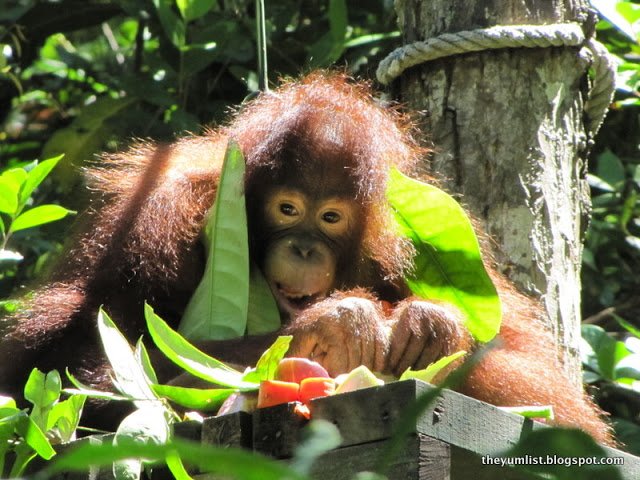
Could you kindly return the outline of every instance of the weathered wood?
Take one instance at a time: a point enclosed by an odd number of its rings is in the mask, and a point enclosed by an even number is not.
[[[307,422],[307,420],[294,411],[296,407],[295,403],[290,403],[256,410],[253,415],[253,447],[255,451],[262,453],[275,458],[283,458],[290,457],[299,439],[300,430]]]
[[[443,390],[436,400],[425,410],[416,423],[413,432],[427,435],[481,455],[499,453],[513,446],[519,438],[534,428],[534,423],[520,416],[505,412],[496,407],[449,390]],[[408,406],[423,394],[433,390],[433,386],[414,380],[389,383],[385,386],[363,389],[344,395],[321,398],[312,401],[312,417],[330,421],[338,427],[343,439],[342,446],[354,445],[390,438],[395,427]]]
[[[201,437],[204,444],[210,444],[222,446],[231,446],[252,449],[253,443],[253,432],[252,415],[245,412],[237,412],[232,414],[216,417],[206,418],[202,426],[202,433]]]
[[[412,435],[405,440],[396,457],[392,457],[385,473],[389,479],[444,480],[450,480],[450,447],[445,443],[424,435]],[[356,472],[371,470],[390,447],[391,442],[386,440],[359,445],[355,445],[331,451],[321,457],[314,463],[311,474],[312,479],[350,480]]]
[[[202,434],[203,424],[197,421],[194,420],[190,421],[186,421],[175,424],[172,428],[174,437],[181,439],[200,442]],[[208,420],[207,418],[204,423]]]
[[[584,127],[583,105],[588,64],[577,48],[521,48],[452,56],[408,69],[396,83],[401,100],[414,110],[428,112],[423,123],[425,134],[436,146],[430,167],[450,191],[463,194],[463,201],[502,248],[497,258],[505,273],[526,291],[541,297],[549,317],[549,327],[562,347],[568,374],[577,385],[581,380],[578,350],[580,311],[580,270],[583,236],[590,208],[589,189],[585,178],[587,138]],[[428,39],[443,34],[496,26],[588,21],[586,0],[397,0],[396,7],[405,43]]]
[[[497,407],[449,390],[443,390],[437,398],[417,420],[413,433],[427,435],[452,446],[453,472],[462,472],[452,476],[454,480],[468,478],[463,472],[476,472],[459,465],[470,462],[478,467],[478,472],[488,471],[487,477],[481,476],[477,478],[493,478],[490,473],[508,471],[502,468],[481,465],[481,457],[485,455],[498,456],[512,447],[532,430],[546,427],[541,424],[502,410]],[[338,427],[343,439],[342,446],[364,444],[389,438],[393,434],[394,428],[409,404],[427,392],[432,391],[434,387],[423,382],[408,380],[356,391],[348,394],[317,399],[312,402],[312,418],[321,418],[332,422]],[[610,447],[603,447],[608,457],[624,457],[624,465],[621,469],[627,479],[640,478],[640,458]],[[513,479],[529,478],[513,472]]]

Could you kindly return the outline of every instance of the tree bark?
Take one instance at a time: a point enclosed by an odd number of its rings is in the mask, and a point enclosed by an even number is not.
[[[587,224],[590,203],[588,186],[585,179],[587,138],[583,121],[584,92],[588,65],[576,48],[507,49],[452,56],[408,69],[396,83],[400,90],[400,99],[412,109],[426,110],[423,128],[436,147],[430,167],[450,192],[462,194],[462,201],[483,224],[484,229],[499,245],[497,259],[504,272],[523,290],[541,298],[549,317],[549,326],[560,346],[568,374],[577,382],[581,381],[578,348],[580,333],[580,271],[583,234]],[[443,34],[496,26],[573,22],[586,23],[588,14],[585,0],[395,0],[405,44]]]

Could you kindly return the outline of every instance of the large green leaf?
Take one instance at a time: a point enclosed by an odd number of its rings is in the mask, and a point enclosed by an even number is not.
[[[169,385],[162,385],[158,384],[153,386],[154,391],[159,395],[172,401],[177,404],[189,409],[204,411],[210,411],[217,410],[228,397],[238,391],[235,389],[225,388],[211,389],[207,389],[184,387]]]
[[[145,303],[145,315],[148,329],[156,345],[168,358],[191,374],[203,379],[226,387],[237,388],[243,390],[255,390],[259,384],[244,381],[242,378],[243,374],[199,350],[179,334],[170,328],[153,310],[151,306]]]
[[[281,325],[281,319],[277,304],[269,286],[261,271],[256,266],[251,269],[250,279],[249,302],[247,316],[247,332],[251,335],[256,335],[273,332],[279,329]]]
[[[484,267],[478,242],[469,219],[460,205],[450,196],[438,188],[407,177],[396,170],[391,170],[387,191],[387,198],[395,214],[401,233],[412,241],[416,249],[415,270],[407,281],[409,287],[414,294],[426,299],[447,302],[458,308],[464,316],[466,326],[474,337],[481,342],[488,342],[498,333],[501,319],[501,303],[495,287]]]
[[[214,205],[210,211],[205,231],[206,243],[208,254],[204,275],[185,311],[179,326],[179,332],[188,339],[215,340],[241,337],[245,333],[247,319],[249,292],[249,261],[247,224],[244,193],[244,159],[236,142],[230,141],[226,152]]]

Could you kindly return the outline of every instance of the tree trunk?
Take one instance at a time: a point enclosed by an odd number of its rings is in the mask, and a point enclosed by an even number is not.
[[[483,224],[485,230],[499,244],[498,263],[506,274],[523,290],[540,297],[549,315],[549,326],[561,347],[567,371],[576,382],[581,381],[578,351],[580,312],[580,270],[583,234],[586,227],[590,203],[588,186],[585,179],[587,137],[583,120],[583,96],[588,65],[578,54],[579,48],[555,48],[494,50],[448,57],[406,70],[397,84],[401,89],[400,97],[411,109],[426,110],[423,127],[436,148],[430,168],[450,192],[462,194],[462,200]],[[396,7],[405,44],[443,34],[496,26],[574,22],[584,23],[587,17],[586,2],[578,0],[396,0]]]

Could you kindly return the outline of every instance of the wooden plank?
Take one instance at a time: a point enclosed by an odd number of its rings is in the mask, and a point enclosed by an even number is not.
[[[245,412],[237,412],[231,414],[214,417],[206,418],[202,425],[202,432],[201,436],[203,444],[210,444],[222,446],[227,446],[240,447],[248,449],[252,449],[252,415]]]
[[[502,411],[496,407],[445,389],[417,420],[413,433],[421,433],[479,454],[493,454],[506,450],[515,444],[519,438],[533,428],[533,423],[520,416]],[[343,446],[361,444],[388,438],[392,435],[394,427],[408,406],[424,393],[431,391],[434,387],[420,381],[408,380],[388,384],[384,386],[359,390],[348,394],[322,398],[312,401],[312,418],[321,418],[332,422],[338,427],[343,439]]]
[[[177,423],[172,425],[172,429],[174,437],[182,439],[191,441],[200,442],[201,440],[203,423],[198,421],[192,420],[190,421],[185,421]]]
[[[450,480],[450,449],[448,445],[430,437],[422,435],[412,435],[405,440],[396,457],[392,458],[385,473],[389,479],[426,480]],[[372,471],[378,461],[390,447],[390,440],[380,441],[337,449],[323,455],[314,463],[311,473],[311,479],[323,480],[330,478],[334,480],[350,480],[354,474],[364,471]]]
[[[258,409],[253,413],[253,448],[254,450],[275,458],[283,458],[290,457],[299,439],[300,429],[309,421],[294,411],[297,403],[289,403],[266,408]]]
[[[480,457],[484,455],[497,455],[507,450],[534,429],[547,428],[543,425],[502,410],[494,406],[449,390],[443,390],[438,397],[417,420],[413,432],[430,436]],[[408,380],[329,397],[312,400],[312,418],[322,418],[336,424],[343,438],[342,446],[355,445],[390,438],[394,427],[410,403],[435,387],[420,381]],[[625,478],[640,478],[640,458],[612,448],[604,447],[608,457],[624,457],[624,464],[620,469]],[[478,465],[478,470],[470,470],[475,473],[487,466]],[[458,465],[454,456],[454,465]]]
[[[497,479],[504,480],[540,480],[540,477],[535,475],[517,471],[509,467],[503,467],[483,464],[480,456],[467,450],[455,447],[451,447],[451,480],[466,480],[470,479],[479,480],[493,480]]]

